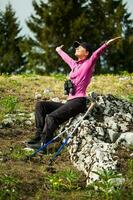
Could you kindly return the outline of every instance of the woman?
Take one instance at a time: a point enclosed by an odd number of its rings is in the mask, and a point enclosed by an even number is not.
[[[74,44],[75,50],[75,56],[77,57],[77,61],[73,59],[62,50],[63,45],[60,46],[56,48],[57,53],[61,56],[61,57],[69,66],[71,68],[69,85],[72,87],[67,87],[68,98],[67,102],[63,104],[63,103],[47,101],[43,101],[37,102],[35,110],[36,133],[34,138],[28,142],[28,145],[32,147],[38,146],[38,145],[46,143],[51,139],[52,139],[54,131],[58,128],[59,125],[66,121],[70,118],[75,116],[80,113],[84,112],[86,108],[86,91],[87,87],[89,84],[94,70],[95,64],[98,59],[100,56],[109,45],[113,42],[119,39],[120,39],[120,37],[116,37],[116,38],[111,39],[106,42],[92,54],[92,52],[91,48],[89,44],[85,42],[80,43],[76,41]]]

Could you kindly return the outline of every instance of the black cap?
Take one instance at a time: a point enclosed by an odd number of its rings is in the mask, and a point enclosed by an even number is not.
[[[86,49],[89,53],[90,54],[92,54],[92,48],[90,44],[86,42],[81,42],[75,41],[73,45],[75,49],[76,48],[79,46],[81,46]]]

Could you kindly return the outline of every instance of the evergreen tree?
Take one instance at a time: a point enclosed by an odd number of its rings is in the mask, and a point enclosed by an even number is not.
[[[12,8],[10,3],[6,7],[4,12],[1,11],[0,14],[0,73],[9,73],[9,74],[20,68],[20,67],[24,65],[25,59],[22,52],[21,53],[20,44],[22,40],[22,37],[19,36],[20,31],[19,24],[17,21],[17,18],[15,17],[15,13]]]
[[[100,45],[100,41],[105,41],[109,39],[110,38],[117,36],[122,36],[123,39],[118,43],[111,46],[106,52],[103,56],[104,60],[106,60],[106,68],[104,69],[107,72],[111,71],[115,73],[126,70],[129,72],[133,71],[131,67],[132,66],[133,58],[132,52],[133,52],[133,20],[130,19],[130,12],[129,14],[126,8],[126,4],[124,4],[122,0],[90,0],[89,8],[88,17],[90,20],[89,25],[91,28],[91,32],[90,34],[89,32],[90,38],[92,33],[93,37],[92,40],[95,47],[98,46],[98,42]],[[96,70],[98,73],[102,71],[100,64],[100,62],[96,68]]]
[[[64,44],[64,49],[72,56],[71,47],[74,40],[81,40],[90,42],[93,46],[94,50],[99,47],[102,42],[111,38],[118,36],[123,36],[123,41],[113,45],[105,53],[97,63],[96,69],[95,73],[99,73],[103,71],[109,72],[112,68],[114,72],[118,72],[121,70],[127,70],[131,73],[132,55],[132,38],[131,36],[133,31],[132,25],[132,21],[129,14],[126,9],[126,4],[124,4],[122,0],[69,0],[50,0],[46,3],[41,0],[39,4],[34,0],[33,5],[35,11],[35,15],[31,15],[30,19],[27,21],[27,25],[34,34],[34,38],[30,38],[29,41],[32,46],[30,53],[30,60],[35,61],[34,64],[36,65],[45,66],[47,72],[60,72],[63,68],[66,73],[68,68],[67,65],[59,59],[57,54],[55,51],[56,46]],[[104,60],[104,69],[102,69],[103,62]],[[129,51],[127,56],[125,50]]]
[[[35,39],[30,38],[30,42],[33,45],[32,52],[33,59],[36,59],[34,64],[42,65],[46,67],[46,72],[54,72],[52,71],[60,72],[63,68],[66,72],[68,69],[67,65],[62,62],[55,51],[56,46],[64,44],[65,51],[70,50],[74,40],[79,39],[85,32],[85,28],[87,25],[87,20],[85,17],[86,7],[84,6],[87,0],[79,0],[81,1],[73,0],[48,0],[48,2],[40,1],[40,4],[33,0],[33,6],[36,14],[31,16],[31,18],[27,21],[27,25],[34,34]]]

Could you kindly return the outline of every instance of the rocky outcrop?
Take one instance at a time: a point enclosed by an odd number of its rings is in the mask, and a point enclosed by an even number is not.
[[[133,145],[133,104],[125,100],[117,98],[109,94],[104,96],[104,95],[95,94],[96,105],[86,118],[82,121],[77,131],[71,139],[68,148],[70,155],[71,160],[74,165],[75,166],[86,175],[87,179],[87,185],[93,182],[99,178],[98,174],[94,172],[102,171],[103,169],[108,170],[117,170],[117,166],[118,158],[115,153],[121,144],[127,147]],[[80,114],[77,118],[72,121],[73,127],[75,127],[78,120],[80,120],[83,115],[84,114]]]

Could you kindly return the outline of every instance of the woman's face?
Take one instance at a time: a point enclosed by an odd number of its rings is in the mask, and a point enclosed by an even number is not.
[[[75,56],[80,59],[82,59],[86,58],[89,54],[89,52],[83,47],[82,46],[78,46],[75,51]]]

